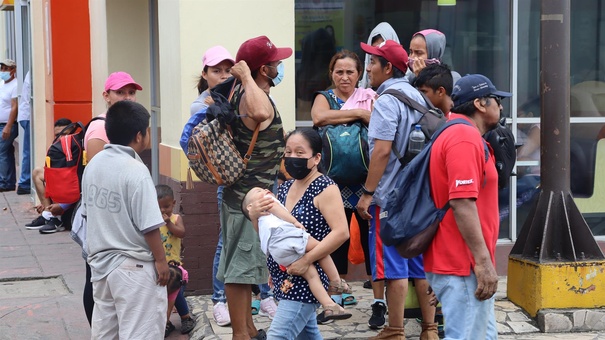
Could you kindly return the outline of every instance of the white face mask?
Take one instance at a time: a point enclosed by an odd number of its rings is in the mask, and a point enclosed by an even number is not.
[[[277,67],[275,67],[277,71],[277,74],[275,78],[270,78],[274,87],[278,85],[283,80],[284,74],[284,65],[282,61],[281,63],[279,63]]]
[[[10,80],[11,76],[9,71],[3,71],[1,72],[0,73],[0,79],[2,79],[4,81]]]

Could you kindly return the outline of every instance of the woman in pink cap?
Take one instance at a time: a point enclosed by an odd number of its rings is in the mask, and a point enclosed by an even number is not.
[[[222,46],[215,46],[208,49],[204,55],[202,60],[203,64],[203,70],[197,85],[199,96],[191,105],[190,110],[192,116],[188,123],[191,129],[202,121],[205,117],[205,111],[213,101],[209,91],[213,88],[228,79],[231,75],[231,68],[235,63],[233,58],[229,52]],[[231,322],[229,312],[226,303],[225,288],[223,282],[219,281],[216,277],[222,246],[222,229],[220,227],[217,245],[213,262],[213,274],[212,278],[213,292],[212,296],[213,306],[213,314],[215,322],[222,327],[229,326]],[[219,212],[221,207],[223,186],[219,186],[217,192],[217,196]],[[181,138],[181,145],[185,147],[190,134],[185,138]]]
[[[108,108],[115,103],[122,100],[136,101],[136,90],[141,91],[142,87],[134,81],[130,74],[123,72],[114,72],[106,79],[103,96]],[[91,158],[103,149],[104,145],[109,143],[105,130],[104,119],[91,122],[86,132],[84,140],[84,147],[86,151],[88,160],[93,159]],[[105,117],[105,112],[98,117]]]
[[[223,82],[231,76],[231,68],[235,63],[233,58],[229,52],[222,46],[214,46],[207,50],[203,57],[203,70],[197,85],[199,96],[190,106],[191,116],[203,109],[207,108],[212,103],[212,99],[210,96],[210,89]]]
[[[136,91],[141,91],[142,87],[126,72],[114,72],[106,79],[103,95],[105,101],[108,108],[118,101],[127,100],[136,101]],[[88,162],[110,142],[105,131],[105,113],[99,115],[102,119],[92,121],[87,129],[84,140],[84,146]],[[91,270],[87,262],[86,267],[86,281],[83,294],[83,302],[85,310],[89,323],[92,324],[92,315],[94,307],[93,292],[91,280]]]

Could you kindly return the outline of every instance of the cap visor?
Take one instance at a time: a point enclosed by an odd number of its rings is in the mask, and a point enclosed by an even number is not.
[[[495,91],[495,92],[491,94],[501,97],[512,97],[512,93],[501,91]]]
[[[108,90],[117,90],[125,86],[130,84],[134,85],[137,90],[142,91],[142,88],[138,83],[134,82],[125,82],[123,83],[117,83],[110,87]]]
[[[360,41],[360,45],[363,51],[364,51],[367,53],[377,55],[381,55],[377,52],[380,50],[376,47],[374,47],[365,43],[361,42]]]
[[[233,59],[229,58],[220,57],[209,61],[205,64],[202,66],[206,66],[213,67],[219,64],[224,61],[229,61],[233,64],[235,64],[235,62]]]
[[[282,60],[288,58],[292,55],[293,51],[292,49],[288,47],[283,47],[285,48],[277,48],[277,52],[275,56],[272,61],[277,61]]]

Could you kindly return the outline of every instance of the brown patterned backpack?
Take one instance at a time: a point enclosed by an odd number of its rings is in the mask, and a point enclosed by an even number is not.
[[[232,78],[214,88],[211,92],[214,103],[208,109],[206,118],[194,128],[188,142],[188,149],[187,156],[190,168],[194,171],[198,178],[204,182],[212,184],[229,186],[238,181],[244,174],[259,133],[260,124],[256,126],[250,145],[245,155],[241,155],[234,143],[229,124],[235,119],[235,107],[231,101],[237,82]],[[189,171],[187,187],[191,188],[192,181]],[[221,94],[230,87],[228,98]]]

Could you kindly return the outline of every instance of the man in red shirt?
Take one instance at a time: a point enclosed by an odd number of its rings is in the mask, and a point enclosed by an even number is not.
[[[494,295],[497,289],[498,277],[496,273],[494,256],[499,226],[498,199],[498,177],[491,148],[486,148],[482,135],[496,126],[500,118],[502,97],[512,97],[511,93],[498,91],[489,79],[483,75],[473,74],[461,78],[454,87],[452,94],[454,104],[449,119],[464,119],[472,125],[459,124],[451,126],[442,133],[433,144],[430,161],[431,194],[437,206],[444,206],[448,200],[451,207],[440,224],[432,243],[424,254],[424,264],[428,280],[442,304],[443,315],[446,321],[445,332],[446,338],[467,339],[497,339],[497,333],[494,311]]]

